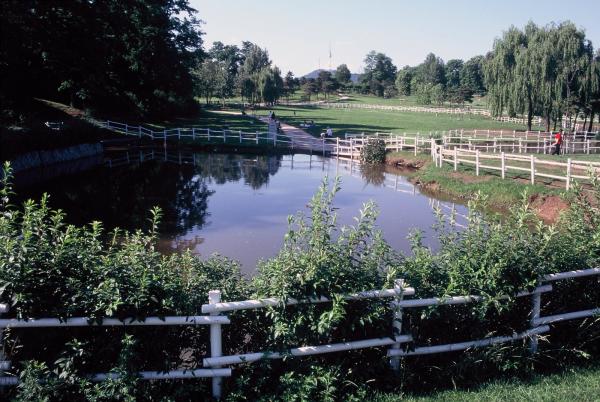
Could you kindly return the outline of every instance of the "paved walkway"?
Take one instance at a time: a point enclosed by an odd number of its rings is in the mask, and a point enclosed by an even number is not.
[[[333,144],[316,137],[301,129],[280,121],[281,133],[291,139],[294,148],[308,150],[315,152],[331,152],[333,149]],[[269,132],[274,133],[277,129],[276,122],[266,117],[258,116],[257,118],[265,123],[269,126]]]

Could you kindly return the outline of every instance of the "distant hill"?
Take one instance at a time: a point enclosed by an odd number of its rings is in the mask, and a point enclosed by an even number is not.
[[[308,78],[316,79],[318,76],[320,71],[329,71],[333,74],[335,74],[335,70],[334,70],[317,69],[303,76],[305,78],[310,79]],[[358,82],[358,81],[360,74],[355,73],[351,73],[351,81],[355,83]]]

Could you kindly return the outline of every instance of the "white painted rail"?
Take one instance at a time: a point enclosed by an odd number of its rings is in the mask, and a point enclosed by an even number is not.
[[[210,344],[211,356],[203,359],[203,368],[184,370],[179,369],[166,372],[146,371],[138,373],[140,378],[148,380],[163,380],[193,378],[213,378],[213,397],[218,398],[222,396],[221,377],[231,376],[231,369],[222,366],[254,362],[265,359],[278,359],[290,356],[298,358],[330,353],[388,346],[387,354],[393,367],[398,358],[420,355],[450,352],[482,347],[524,339],[529,339],[531,352],[536,352],[538,347],[537,337],[550,331],[550,325],[564,321],[600,315],[600,307],[596,306],[590,309],[545,316],[540,315],[541,298],[544,293],[553,292],[552,285],[543,283],[562,280],[579,279],[600,275],[600,268],[591,268],[547,275],[540,279],[540,285],[531,291],[521,291],[513,296],[520,297],[532,296],[532,306],[530,328],[522,332],[510,335],[471,340],[452,344],[417,346],[411,349],[402,346],[415,341],[411,335],[395,333],[393,337],[373,338],[321,345],[292,347],[284,351],[266,351],[222,356],[222,324],[230,323],[230,319],[219,314],[226,311],[233,311],[265,308],[271,306],[292,306],[302,303],[324,303],[332,300],[326,297],[309,298],[304,300],[270,298],[229,302],[221,302],[219,291],[209,291],[209,304],[202,305],[202,311],[211,316],[171,317],[150,317],[143,321],[123,321],[110,318],[106,319],[100,324],[91,322],[88,318],[80,317],[68,319],[64,322],[53,318],[32,320],[0,319],[0,329],[10,327],[14,328],[41,327],[137,325],[141,326],[164,325],[211,325]],[[364,300],[374,298],[392,298],[390,305],[394,312],[391,326],[401,332],[403,328],[402,323],[403,310],[407,308],[421,308],[431,306],[475,303],[483,300],[482,296],[458,296],[417,299],[403,299],[415,294],[415,289],[405,285],[400,278],[394,282],[399,285],[393,289],[373,290],[342,296],[346,300]],[[89,376],[94,381],[102,381],[116,376],[112,373],[99,373]],[[0,385],[13,385],[18,383],[17,377],[0,376]],[[5,305],[0,305],[0,311],[5,313],[10,309]],[[10,363],[3,358],[3,369],[9,368]],[[509,298],[503,295],[500,299]]]

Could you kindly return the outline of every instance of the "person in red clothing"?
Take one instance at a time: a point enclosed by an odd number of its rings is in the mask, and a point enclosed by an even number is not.
[[[555,135],[554,143],[552,145],[554,146],[554,150],[552,151],[552,155],[560,155],[560,149],[562,144],[563,138],[563,131],[561,128]]]

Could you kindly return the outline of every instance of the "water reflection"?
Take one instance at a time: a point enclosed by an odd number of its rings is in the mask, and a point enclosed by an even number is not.
[[[439,206],[451,220],[464,224],[465,207],[439,203],[422,194],[397,171],[389,168],[360,166],[354,162],[307,155],[246,155],[145,149],[147,150],[110,152],[106,156],[104,166],[61,179],[49,180],[32,188],[25,185],[16,188],[21,196],[37,198],[44,191],[52,194],[51,205],[65,210],[71,222],[79,224],[101,219],[109,229],[116,226],[128,228],[148,227],[149,208],[158,205],[163,209],[164,217],[161,227],[160,249],[166,252],[190,250],[204,257],[216,252],[240,260],[248,273],[252,273],[258,259],[272,256],[280,249],[286,229],[287,216],[305,208],[312,195],[325,175],[342,177],[342,190],[335,199],[340,224],[351,224],[363,203],[370,199],[376,200],[381,212],[378,224],[390,244],[398,250],[408,251],[407,235],[412,228],[424,229],[427,238],[436,219],[431,209]],[[436,238],[429,236],[426,244],[436,247]]]

